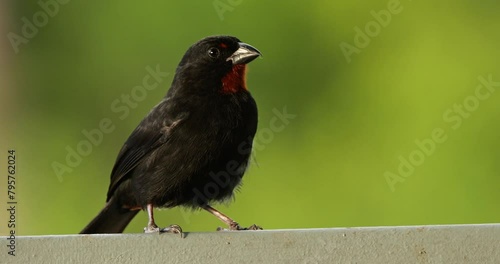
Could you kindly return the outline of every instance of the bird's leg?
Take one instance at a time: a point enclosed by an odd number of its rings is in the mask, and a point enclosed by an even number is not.
[[[160,230],[156,224],[155,224],[153,212],[153,205],[151,204],[147,204],[147,207],[146,207],[148,215],[148,223],[147,227],[144,228],[144,232],[147,233],[155,233],[160,231]]]
[[[148,222],[148,226],[144,228],[144,232],[147,233],[160,233],[158,232],[165,233],[173,233],[180,234],[182,238],[182,230],[180,226],[175,224],[161,229],[155,224],[153,213],[153,205],[151,204],[147,204],[147,211],[149,220]]]
[[[202,208],[209,212],[228,225],[229,229],[224,229],[220,227],[217,228],[217,231],[232,230],[230,231],[241,230],[262,230],[262,228],[256,225],[255,224],[247,228],[245,228],[241,227],[238,223],[219,211],[209,205],[206,205]]]

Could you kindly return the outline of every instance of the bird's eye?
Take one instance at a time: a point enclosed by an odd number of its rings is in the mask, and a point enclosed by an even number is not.
[[[214,47],[210,48],[208,51],[208,55],[212,58],[216,58],[218,57],[220,53],[219,49],[218,49]]]

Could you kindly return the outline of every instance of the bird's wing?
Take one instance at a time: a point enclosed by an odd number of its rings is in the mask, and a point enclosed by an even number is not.
[[[119,153],[111,174],[111,179],[107,197],[107,200],[109,200],[118,186],[126,179],[130,177],[130,172],[150,153],[168,141],[172,133],[172,130],[180,123],[187,118],[188,114],[187,112],[180,113],[176,115],[171,114],[167,102],[163,101],[153,109],[136,128],[129,137],[122,148]]]

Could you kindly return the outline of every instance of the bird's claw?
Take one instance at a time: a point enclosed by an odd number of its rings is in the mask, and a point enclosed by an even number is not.
[[[174,224],[167,227],[163,228],[158,232],[164,233],[167,233],[180,234],[182,239],[183,235],[183,233],[182,228],[178,225]]]
[[[160,231],[159,227],[155,225],[148,225],[148,226],[144,228],[144,233],[159,233]]]
[[[263,228],[254,224],[253,224],[247,228],[245,229],[248,230],[263,230]]]
[[[160,229],[158,226],[154,225],[148,225],[148,226],[144,228],[144,233],[169,233],[180,234],[182,238],[183,234],[183,232],[181,227],[178,225],[174,224],[167,227],[163,228]]]
[[[227,229],[220,227],[217,228],[217,231],[233,231],[250,230],[263,230],[263,228],[254,224],[248,227],[241,227],[237,222],[233,222],[235,223],[230,224],[228,229]]]

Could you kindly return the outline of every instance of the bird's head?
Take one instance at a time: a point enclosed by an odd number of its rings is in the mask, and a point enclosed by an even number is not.
[[[215,89],[223,93],[234,93],[242,90],[246,90],[245,76],[246,70],[246,65],[262,54],[255,48],[248,44],[241,42],[238,38],[230,36],[211,36],[203,39],[192,45],[185,54],[178,67],[176,75],[181,75],[182,79],[198,87],[204,86],[204,89]]]

